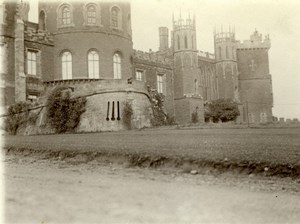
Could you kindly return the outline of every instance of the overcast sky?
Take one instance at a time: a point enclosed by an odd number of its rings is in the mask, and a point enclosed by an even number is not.
[[[269,52],[270,68],[270,72],[272,76],[273,84],[274,105],[273,112],[274,116],[289,118],[296,118],[300,119],[300,74],[299,70],[300,62],[300,0],[262,0],[258,1],[250,0],[246,0],[242,1],[238,0],[131,0],[133,38],[134,48],[140,50],[148,51],[149,49],[158,50],[158,26],[167,26],[171,31],[172,27],[172,13],[178,18],[180,9],[183,18],[190,14],[196,14],[197,44],[198,50],[213,52],[213,32],[214,26],[223,27],[223,28],[235,25],[236,39],[241,40],[249,39],[251,33],[256,29],[265,36],[270,33],[271,44],[271,48]],[[37,1],[31,0],[31,10],[29,20],[37,22]]]

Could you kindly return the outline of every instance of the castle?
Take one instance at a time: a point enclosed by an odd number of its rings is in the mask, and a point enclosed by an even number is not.
[[[9,105],[17,102],[29,100],[34,101],[44,96],[57,86],[66,85],[73,89],[75,95],[85,94],[90,96],[90,108],[82,118],[87,120],[82,126],[83,130],[89,130],[88,126],[93,126],[93,130],[121,130],[123,126],[117,123],[121,120],[122,103],[129,100],[133,105],[134,119],[138,126],[149,126],[149,117],[151,112],[147,109],[151,103],[147,89],[155,89],[164,96],[164,107],[167,114],[174,117],[178,123],[187,123],[191,121],[191,114],[197,110],[200,122],[204,122],[204,103],[221,98],[228,98],[238,102],[240,111],[239,122],[259,123],[270,122],[273,118],[272,113],[273,101],[271,76],[269,72],[268,51],[270,47],[270,40],[268,36],[264,38],[256,31],[251,35],[250,39],[242,42],[235,39],[235,30],[214,32],[214,54],[198,50],[196,39],[196,28],[195,17],[183,19],[173,19],[173,28],[170,34],[167,27],[159,27],[159,51],[144,52],[133,49],[130,4],[125,2],[103,2],[99,1],[71,2],[39,2],[39,23],[28,22],[29,3],[12,1],[1,3],[1,35],[0,39],[1,53],[1,98],[3,105]]]

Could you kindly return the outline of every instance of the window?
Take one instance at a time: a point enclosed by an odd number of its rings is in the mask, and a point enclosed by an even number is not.
[[[98,79],[99,77],[99,56],[97,52],[95,51],[90,51],[88,54],[88,77],[92,79],[95,78],[93,79]]]
[[[137,70],[136,73],[136,80],[142,81],[143,79],[143,71],[141,70]]]
[[[62,78],[65,79],[72,79],[72,56],[70,52],[64,52],[62,55]]]
[[[180,38],[178,34],[177,36],[177,45],[178,51],[180,48]]]
[[[39,16],[39,29],[41,30],[45,30],[45,13],[42,9],[42,11],[40,11]]]
[[[232,49],[232,59],[235,59],[235,51],[233,46]]]
[[[187,37],[186,35],[184,39],[185,43],[185,48],[188,48],[188,44]]]
[[[5,57],[6,59],[5,50],[5,46],[6,45],[2,44],[0,46],[0,61],[1,59],[0,64],[0,73],[4,73],[6,70]]]
[[[111,11],[111,26],[117,28],[121,27],[120,26],[119,21],[120,12],[118,8],[117,7],[113,7]]]
[[[71,14],[70,7],[68,6],[64,6],[62,9],[62,25],[66,25],[71,24]]]
[[[96,9],[95,5],[88,5],[87,8],[87,24],[90,25],[95,25],[96,23]]]
[[[30,75],[36,75],[37,73],[36,69],[37,65],[37,52],[33,51],[28,51],[27,54],[27,74]]]
[[[28,95],[27,98],[29,101],[33,102],[37,101],[37,96],[35,95]]]
[[[194,36],[192,35],[191,39],[192,45],[192,49],[194,49]]]
[[[160,93],[164,93],[164,87],[163,89],[164,85],[164,75],[160,74],[158,75],[157,76],[157,92]]]
[[[227,45],[226,48],[226,58],[229,58],[229,50]]]
[[[132,31],[131,28],[131,16],[129,13],[128,15],[127,22],[128,32],[130,35]]]
[[[114,75],[114,79],[121,79],[121,58],[119,54],[117,53],[115,53],[113,57],[113,67]]]

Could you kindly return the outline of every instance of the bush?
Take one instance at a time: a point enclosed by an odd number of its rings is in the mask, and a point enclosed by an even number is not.
[[[28,121],[29,117],[29,111],[28,111],[30,104],[26,102],[22,102],[9,106],[7,115],[4,125],[5,131],[12,135],[16,135],[18,128],[20,127]]]
[[[52,127],[56,130],[57,133],[62,133],[68,131],[74,130],[79,123],[81,114],[85,111],[86,97],[74,98],[73,100],[70,96],[70,92],[68,87],[57,87],[48,98],[47,103],[47,119]]]
[[[220,120],[223,122],[234,121],[240,114],[237,103],[230,99],[219,99],[211,102],[205,105],[205,120],[207,121],[211,120],[216,123]]]
[[[160,126],[170,124],[168,123],[173,121],[172,120],[168,120],[173,118],[168,118],[168,115],[165,113],[163,104],[164,100],[164,96],[160,93],[159,94],[156,90],[152,90],[148,89],[149,94],[151,99],[151,105],[153,118],[152,116],[151,120],[151,124],[154,126]]]
[[[123,124],[124,124],[126,128],[130,130],[132,127],[131,121],[132,121],[133,110],[131,104],[129,102],[125,102],[123,112],[122,111]]]

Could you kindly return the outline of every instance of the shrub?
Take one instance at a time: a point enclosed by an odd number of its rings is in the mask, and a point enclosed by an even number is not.
[[[205,105],[205,120],[212,120],[213,122],[217,122],[220,120],[223,122],[234,121],[240,114],[237,103],[230,99],[219,99],[211,102]]]
[[[164,96],[160,93],[159,93],[155,90],[151,90],[149,87],[148,91],[150,96],[151,102],[152,113],[153,117],[151,119],[151,124],[154,126],[160,126],[164,125],[169,124],[168,118],[168,115],[165,113],[164,108],[163,101],[164,103]]]
[[[132,124],[131,124],[133,112],[132,106],[129,102],[125,102],[124,107],[122,114],[123,119],[122,119],[124,124],[126,127],[126,128],[130,130],[132,128]]]
[[[57,87],[48,98],[47,103],[47,119],[52,127],[56,130],[57,133],[62,133],[68,131],[74,130],[79,123],[81,114],[85,111],[86,97],[74,98],[72,99],[70,96],[70,92],[67,87]]]
[[[195,110],[192,114],[191,119],[193,124],[194,123],[198,123],[199,122],[199,118],[197,110],[196,112]]]
[[[27,122],[29,118],[29,111],[28,111],[30,104],[26,102],[21,102],[13,105],[9,106],[7,116],[5,120],[4,127],[7,132],[12,135],[16,135],[18,128]]]

